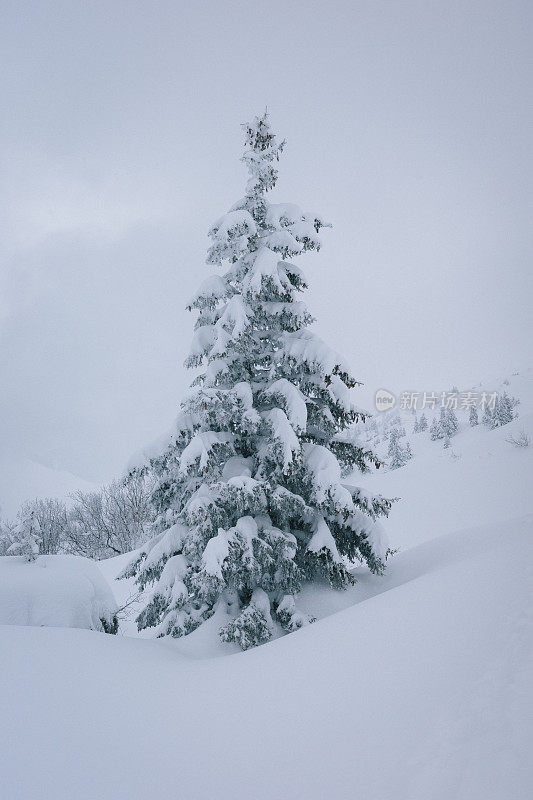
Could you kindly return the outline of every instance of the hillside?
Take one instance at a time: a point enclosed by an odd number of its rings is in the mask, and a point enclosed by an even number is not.
[[[413,459],[402,468],[388,472],[381,470],[359,478],[359,483],[372,490],[402,499],[394,506],[387,524],[391,546],[405,548],[457,529],[517,518],[533,510],[530,495],[532,468],[532,448],[515,448],[508,440],[523,431],[528,434],[533,444],[533,370],[526,370],[508,379],[478,384],[476,391],[506,390],[520,400],[517,418],[507,425],[489,431],[481,424],[473,428],[468,426],[468,412],[458,412],[460,430],[451,440],[451,447],[444,450],[442,441],[431,441],[427,432],[412,434],[413,416],[411,412],[399,411],[413,452]]]
[[[79,490],[84,491],[90,491],[95,489],[95,485],[65,470],[52,469],[27,458],[6,457],[0,459],[0,509],[3,516],[9,518],[14,517],[22,503],[37,498],[53,497],[67,499],[70,494]]]

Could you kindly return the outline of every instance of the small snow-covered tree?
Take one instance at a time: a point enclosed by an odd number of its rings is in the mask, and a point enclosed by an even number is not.
[[[514,398],[510,398],[505,391],[502,395],[496,398],[494,410],[492,416],[492,427],[499,427],[509,423],[514,419],[515,415],[513,410],[517,402]]]
[[[441,408],[439,419],[434,418],[430,427],[430,438],[433,440],[437,440],[449,438],[457,432],[458,426],[458,422],[457,417],[453,409],[447,409]]]
[[[175,430],[168,446],[148,467],[158,480],[152,499],[157,513],[154,536],[123,574],[136,575],[139,587],[154,586],[138,619],[139,628],[153,627],[156,636],[188,634],[220,610],[221,638],[247,648],[269,640],[275,630],[293,631],[309,620],[297,607],[295,598],[305,581],[323,581],[341,589],[354,581],[349,564],[360,559],[375,573],[382,574],[387,550],[377,517],[388,514],[391,502],[342,481],[354,468],[364,471],[378,459],[360,444],[350,426],[365,415],[353,405],[350,391],[357,383],[343,359],[308,328],[313,319],[298,294],[307,287],[303,271],[292,262],[293,257],[320,248],[319,230],[327,225],[320,216],[303,212],[294,204],[268,202],[266,194],[276,185],[278,160],[284,146],[273,133],[266,114],[245,127],[246,146],[243,158],[249,173],[245,196],[212,226],[207,262],[224,270],[204,281],[188,307],[199,312],[187,366],[202,369],[182,403]]]
[[[433,419],[429,429],[430,438],[434,441],[444,438],[445,434],[442,427],[441,423],[439,419],[435,417]]]
[[[473,427],[478,425],[479,423],[477,410],[475,406],[471,406],[469,412],[469,424]]]
[[[493,412],[487,403],[487,405],[485,405],[482,417],[482,424],[491,429],[494,427],[494,419]]]
[[[440,418],[440,426],[443,431],[445,436],[452,437],[458,431],[458,420],[453,408],[448,408],[446,409],[441,409]]]
[[[399,468],[405,465],[412,457],[411,449],[408,442],[404,447],[400,441],[402,434],[401,429],[393,428],[390,433],[388,451],[388,463],[391,470]]]
[[[399,441],[400,436],[398,430],[392,429],[389,435],[389,442],[387,454],[389,459],[388,463],[391,470],[403,466],[402,450]]]
[[[7,554],[24,556],[27,561],[34,561],[39,554],[41,534],[37,520],[33,511],[27,508],[23,508],[19,514],[19,518],[13,530],[13,542],[7,550]]]
[[[419,433],[424,431],[427,430],[428,426],[426,415],[423,413],[420,418],[418,426]]]

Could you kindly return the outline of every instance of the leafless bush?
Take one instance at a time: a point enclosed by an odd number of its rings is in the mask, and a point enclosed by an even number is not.
[[[133,550],[149,536],[148,528],[152,518],[152,511],[150,503],[151,481],[143,475],[134,474],[124,482],[114,482],[100,490],[89,492],[78,492],[72,497],[73,505],[69,512],[64,546],[67,551],[93,558],[100,559]]]
[[[66,504],[61,500],[50,498],[33,500],[23,505],[19,513],[19,517],[23,517],[33,515],[39,535],[39,553],[44,554],[55,554],[59,552],[65,537],[68,521]]]
[[[65,503],[59,500],[51,498],[30,500],[20,507],[16,519],[11,521],[5,520],[0,521],[0,555],[6,555],[11,544],[15,543],[20,533],[20,527],[25,521],[30,520],[39,548],[39,554],[55,554],[61,550],[67,527],[67,509]]]
[[[116,481],[99,490],[88,492],[79,491],[72,496],[70,506],[61,500],[50,498],[33,500],[22,505],[15,521],[0,520],[0,555],[5,555],[15,540],[17,525],[21,520],[30,518],[35,521],[38,534],[39,554],[53,554],[64,552],[100,559],[133,550],[146,540],[150,534],[149,528],[153,515],[150,499],[154,480],[150,476],[134,473],[124,481]]]
[[[518,448],[525,448],[529,446],[531,441],[529,435],[522,429],[518,434],[509,436],[506,440],[509,443]]]

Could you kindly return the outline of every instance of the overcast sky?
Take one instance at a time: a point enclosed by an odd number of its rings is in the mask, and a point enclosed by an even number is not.
[[[335,227],[323,232],[324,249],[299,260],[312,286],[306,297],[319,334],[345,355],[366,387],[365,402],[376,388],[434,390],[456,384],[464,386],[531,365],[532,144],[532,3],[509,0],[297,2],[118,2],[17,2],[2,2],[0,81],[3,113],[1,131],[0,442],[6,454],[14,452],[99,482],[119,473],[131,453],[169,428],[190,377],[182,366],[191,338],[193,319],[184,309],[189,296],[208,273],[205,260],[208,226],[244,194],[241,124],[268,106],[274,130],[287,139],[275,198],[321,212]]]

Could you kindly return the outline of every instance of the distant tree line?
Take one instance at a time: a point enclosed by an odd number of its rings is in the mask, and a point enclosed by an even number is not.
[[[41,554],[69,553],[96,559],[103,559],[133,550],[149,538],[153,513],[150,498],[153,487],[151,476],[134,473],[122,481],[115,481],[100,489],[88,492],[80,491],[72,495],[69,502],[53,498],[35,499],[23,504],[14,520],[0,519],[0,555],[24,555],[30,560]]]

